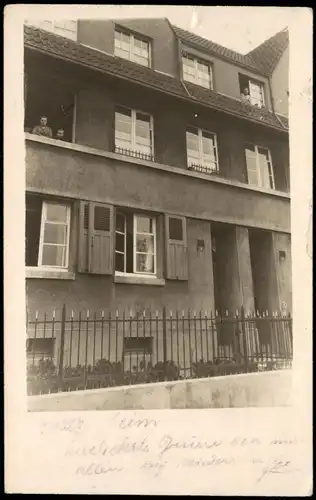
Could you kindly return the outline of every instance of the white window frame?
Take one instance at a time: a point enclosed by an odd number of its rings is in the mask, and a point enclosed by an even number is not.
[[[265,146],[254,144],[250,142],[246,144],[245,149],[246,168],[247,170],[247,181],[248,179],[248,172],[247,157],[246,153],[247,145],[252,146],[253,146],[255,150],[256,160],[257,175],[259,180],[259,184],[251,184],[250,185],[248,180],[249,185],[260,187],[266,189],[270,189],[275,190],[275,186],[274,171],[271,154],[270,149]],[[271,186],[267,187],[262,185],[262,175],[259,160],[259,154],[258,149],[263,149],[267,151],[268,153],[268,162],[270,163],[271,169],[271,178],[269,173],[269,179],[271,179],[272,183],[272,188]]]
[[[250,78],[248,83],[249,87],[250,103],[253,105],[258,105],[261,109],[261,107],[265,106],[265,105],[264,84],[260,82],[253,80]],[[253,98],[254,100],[251,90],[251,86],[255,86],[259,88],[261,94],[262,100],[262,101],[260,104],[256,99],[254,103]]]
[[[216,167],[215,172],[219,172],[219,161],[218,150],[217,137],[216,133],[212,132],[212,131],[197,127],[192,126],[188,126],[186,129],[186,140],[187,166],[188,168],[195,164],[194,163],[190,164],[189,163],[188,149],[187,138],[187,133],[189,128],[197,130],[198,134],[199,158],[199,163],[203,168],[207,169],[207,166],[204,166],[203,151],[203,142],[202,140],[204,131],[207,134],[212,135],[214,138],[214,145],[216,153]],[[212,172],[214,171],[213,169],[209,171]]]
[[[131,61],[142,66],[147,67],[151,67],[151,45],[150,41],[141,36],[133,35],[135,34],[125,32],[123,29],[117,28],[115,29],[114,40],[114,55]],[[134,48],[134,41],[135,39],[141,42],[143,42],[147,44],[148,48],[148,65],[142,64],[139,61],[133,57],[140,57],[135,54],[133,50]],[[128,57],[125,58],[121,55],[116,53],[116,47],[115,42],[116,34],[121,34],[121,33],[128,37],[129,37],[129,52],[127,52],[128,56]]]
[[[195,83],[195,84],[207,89],[212,90],[213,90],[213,71],[212,64],[209,62],[201,59],[195,56],[188,54],[182,54],[182,69],[183,79],[191,83]],[[210,79],[209,80],[209,86],[202,85],[200,82],[200,79],[198,79],[198,63],[202,64],[208,67]],[[192,82],[192,80],[187,78],[184,69],[185,65],[184,63],[184,59],[188,59],[194,62],[194,69],[195,75],[194,82]]]
[[[117,112],[116,108],[122,108],[131,111],[132,128],[131,135],[131,141],[130,148],[126,148],[139,153],[142,154],[141,150],[137,149],[136,138],[136,123],[137,113],[142,114],[149,117],[150,121],[151,148],[151,153],[147,156],[151,156],[154,161],[154,125],[153,116],[149,113],[142,111],[143,110],[129,108],[123,105],[116,104],[115,110],[115,116]],[[115,147],[121,148],[116,144],[116,127],[114,131],[115,139]],[[116,123],[116,116],[115,118],[115,125]],[[148,153],[142,153],[145,155]]]
[[[42,204],[41,221],[40,234],[38,256],[38,263],[37,267],[42,269],[53,270],[63,270],[67,271],[69,264],[69,254],[70,232],[70,217],[71,213],[70,209],[70,205],[64,203],[45,201],[44,200]],[[47,206],[54,204],[60,206],[64,206],[66,209],[66,222],[65,224],[67,227],[66,254],[65,259],[65,266],[52,266],[42,265],[42,261],[44,242],[44,237],[46,218],[47,210]],[[65,246],[60,244],[61,245],[56,244],[56,246]],[[54,223],[53,221],[49,221],[50,223]],[[57,225],[61,223],[56,222]]]
[[[129,273],[125,271],[124,272],[115,270],[115,275],[120,276],[132,276],[136,277],[157,278],[157,231],[156,216],[144,213],[138,212],[134,212],[130,214],[133,216],[133,272]],[[144,272],[136,271],[136,255],[143,252],[137,252],[136,247],[136,235],[139,234],[154,235],[154,272]],[[153,233],[137,233],[137,217],[147,217],[152,219],[153,227]],[[126,241],[126,230],[127,226],[126,221],[126,217],[129,215],[118,212],[125,217],[124,223],[124,270],[126,270],[126,260],[127,256]],[[115,230],[115,234],[123,234],[119,231]],[[115,247],[115,253],[119,253],[122,254],[123,252],[119,251],[118,252]]]

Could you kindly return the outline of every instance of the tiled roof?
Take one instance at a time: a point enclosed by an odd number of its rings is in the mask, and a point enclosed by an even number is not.
[[[288,46],[289,42],[289,34],[287,29],[284,29],[273,36],[251,51],[248,55],[253,59],[260,70],[266,73],[271,74],[275,68],[286,47]]]
[[[244,55],[230,49],[224,47],[204,38],[171,24],[172,28],[178,38],[183,41],[200,47],[209,52],[254,70],[271,75],[281,56],[289,42],[288,30],[284,29],[271,37],[260,45],[248,53]]]
[[[286,128],[280,122],[275,115],[267,111],[245,105],[238,100],[234,99],[189,83],[184,86],[180,80],[120,58],[115,57],[81,45],[71,40],[31,26],[24,26],[24,39],[25,47],[45,53],[54,57],[60,58],[116,77],[126,79],[133,82],[162,91],[171,95],[207,106],[237,116],[282,130]]]
[[[170,25],[178,38],[183,41],[200,47],[209,52],[228,59],[244,66],[257,70],[259,69],[254,61],[250,55],[243,55],[237,52],[217,44],[211,41],[192,33],[185,30],[174,25]]]

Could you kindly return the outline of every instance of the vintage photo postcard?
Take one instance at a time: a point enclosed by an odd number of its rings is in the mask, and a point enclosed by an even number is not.
[[[311,358],[312,336],[312,11],[302,7],[268,7],[13,5],[5,8],[4,22],[5,238],[5,364],[6,492],[11,493],[103,494],[107,493],[304,496],[312,494]]]

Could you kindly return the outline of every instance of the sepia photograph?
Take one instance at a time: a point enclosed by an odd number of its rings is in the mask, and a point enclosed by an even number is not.
[[[56,20],[24,20],[24,43],[25,225],[27,390],[30,410],[213,408],[288,405],[290,401],[291,368],[293,359],[289,134],[289,33],[286,24],[276,33],[267,27],[259,42],[242,49],[242,43],[233,48],[226,28],[228,46],[218,44],[206,27],[197,30],[207,6],[195,11],[189,25],[162,17]]]
[[[21,5],[6,6],[4,13],[4,256],[5,492],[10,493],[179,495],[300,497],[313,495],[312,440],[312,260],[313,205],[312,196],[312,9],[297,7],[269,7],[106,5]]]

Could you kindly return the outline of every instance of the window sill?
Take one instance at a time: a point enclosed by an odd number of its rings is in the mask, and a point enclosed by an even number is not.
[[[28,278],[51,279],[74,280],[75,278],[75,274],[74,272],[70,272],[66,270],[65,271],[61,270],[52,270],[36,268],[32,268],[28,267],[26,270],[25,277]]]
[[[130,284],[139,285],[164,286],[165,284],[165,279],[161,278],[151,277],[120,275],[114,275],[114,283]]]

